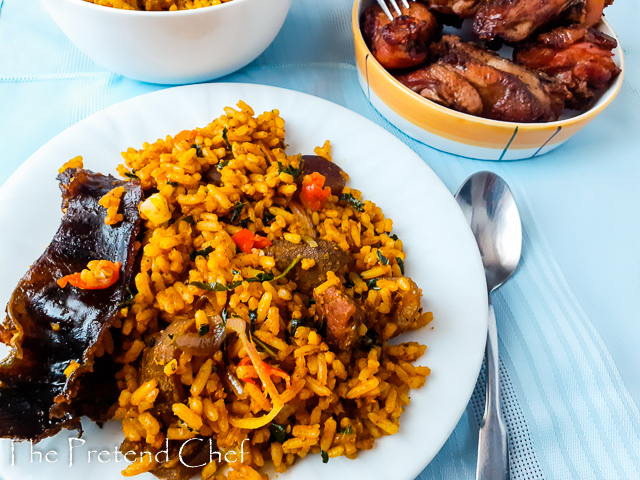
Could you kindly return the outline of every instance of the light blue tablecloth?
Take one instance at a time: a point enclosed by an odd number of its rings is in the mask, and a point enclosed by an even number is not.
[[[264,83],[306,92],[339,103],[377,122],[403,140],[424,159],[452,191],[473,171],[489,169],[506,178],[516,196],[524,226],[524,261],[517,275],[494,296],[502,357],[504,408],[510,435],[512,479],[640,479],[640,292],[640,63],[640,0],[619,0],[607,10],[607,17],[619,36],[628,67],[621,93],[606,111],[558,150],[531,161],[495,163],[469,160],[445,154],[415,142],[389,124],[370,106],[358,86],[350,27],[351,0],[296,0],[282,31],[270,48],[251,65],[221,81]],[[37,0],[0,0],[0,185],[41,145],[69,126],[106,106],[162,87],[136,82],[106,71],[75,49]],[[471,479],[475,477],[478,424],[484,401],[479,385],[467,410],[448,442],[419,479]]]

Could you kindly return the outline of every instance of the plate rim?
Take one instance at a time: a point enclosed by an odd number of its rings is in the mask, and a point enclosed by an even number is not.
[[[393,138],[400,147],[402,156],[413,157],[413,163],[422,165],[423,171],[451,197],[450,201],[456,202],[454,198],[442,181],[420,156],[393,134],[371,120],[343,106],[322,98],[305,93],[280,87],[247,83],[213,82],[200,84],[179,86],[163,89],[130,98],[114,104],[87,117],[65,129],[36,150],[5,182],[0,188],[0,202],[7,200],[13,189],[18,186],[29,169],[31,164],[48,149],[55,148],[58,142],[63,141],[80,124],[86,125],[104,116],[106,118],[124,108],[123,105],[134,106],[171,94],[166,92],[193,90],[213,88],[218,89],[230,88],[237,89],[261,89],[270,90],[284,94],[304,97],[326,104],[327,108],[334,109],[339,113],[354,115],[367,124],[368,129],[372,129],[389,138]],[[465,411],[475,386],[475,381],[467,386],[468,393],[460,409],[451,417],[456,419],[450,423],[447,433],[440,438],[432,455],[423,455],[423,461],[417,461],[411,470],[405,470],[408,480],[418,475],[433,459],[450,436]],[[484,346],[485,336],[481,341],[482,346],[475,355],[475,361],[470,369],[474,373],[473,377],[477,378],[484,354]],[[468,237],[472,239],[476,254],[476,269],[483,266],[472,234],[469,228]],[[296,469],[289,469],[287,475],[295,474]],[[482,320],[486,328],[486,313]],[[216,112],[212,118],[216,118],[221,112]],[[0,449],[0,460],[2,457],[2,449]],[[390,439],[398,439],[395,435]],[[481,279],[484,283],[484,273]],[[460,218],[464,219],[461,211]],[[487,288],[482,288],[485,293]]]

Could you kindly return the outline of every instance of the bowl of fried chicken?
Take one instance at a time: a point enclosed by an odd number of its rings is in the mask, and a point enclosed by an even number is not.
[[[373,0],[355,0],[352,23],[359,80],[366,97],[383,116],[404,133],[436,149],[466,157],[487,160],[516,160],[537,157],[560,146],[592,120],[610,104],[621,88],[624,72],[624,58],[615,33],[603,16],[603,11],[613,0],[400,0],[381,2]]]

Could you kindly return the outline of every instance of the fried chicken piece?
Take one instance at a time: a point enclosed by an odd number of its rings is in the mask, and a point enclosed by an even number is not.
[[[483,111],[483,103],[477,90],[460,74],[455,71],[454,67],[437,63],[423,68],[406,75],[397,76],[396,79],[409,88],[424,97],[441,105],[472,115],[480,116]]]
[[[474,16],[480,5],[480,0],[429,0],[429,9],[436,12],[446,15],[455,15],[462,18],[469,18]]]
[[[480,38],[486,40],[500,39],[511,42],[519,42],[530,36],[540,27],[560,18],[565,11],[594,0],[489,0],[479,8],[474,18],[473,31]]]
[[[514,58],[516,62],[532,70],[544,73],[555,78],[566,86],[571,94],[567,102],[570,109],[582,109],[591,105],[595,98],[595,91],[607,86],[621,71],[612,59],[613,55],[612,50],[618,45],[615,39],[595,29],[582,26],[571,26],[558,28],[541,35],[533,42],[518,47],[514,52]]]
[[[374,56],[385,69],[395,69],[412,67],[422,64],[428,59],[429,45],[439,32],[440,28],[434,16],[423,3],[411,2],[409,9],[401,5],[402,16],[398,16],[396,12],[392,10],[395,19],[391,22],[378,4],[368,8],[362,14],[363,35]]]
[[[557,120],[563,109],[568,92],[563,85],[543,74],[538,74],[471,43],[462,42],[459,37],[451,35],[443,37],[441,41],[432,46],[433,55],[440,58],[436,64],[408,75],[398,77],[399,81],[428,98],[457,110],[496,120],[519,122],[541,122]]]

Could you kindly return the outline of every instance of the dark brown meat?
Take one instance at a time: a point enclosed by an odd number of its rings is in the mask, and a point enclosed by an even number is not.
[[[612,51],[617,45],[616,40],[609,36],[592,28],[577,26],[562,27],[541,35],[533,42],[518,46],[514,53],[515,61],[534,71],[542,72],[553,77],[565,85],[571,93],[567,103],[570,108],[577,109],[584,109],[591,105],[594,101],[596,90],[606,87],[621,71],[612,59],[613,55]]]
[[[155,409],[162,415],[171,415],[173,403],[182,403],[186,397],[184,387],[178,375],[168,376],[164,374],[164,366],[172,360],[178,358],[180,352],[173,342],[173,338],[177,335],[183,334],[194,327],[195,322],[193,318],[176,320],[165,329],[157,335],[155,345],[144,349],[141,366],[141,382],[157,379],[159,394],[154,404]]]
[[[492,40],[498,38],[510,42],[519,42],[529,37],[539,28],[551,22],[559,19],[565,11],[577,5],[584,4],[586,0],[489,0],[484,2],[474,17],[473,32],[483,40]]]
[[[314,292],[313,296],[316,302],[316,308],[315,319],[317,323],[326,322],[327,341],[331,345],[343,350],[348,349],[354,345],[358,339],[358,330],[364,319],[365,315],[363,309],[355,303],[354,299],[350,297],[340,288],[332,286],[327,289],[321,294]]]
[[[127,297],[126,287],[132,282],[136,239],[140,221],[138,206],[142,199],[142,191],[139,182],[124,182],[85,170],[71,169],[64,172],[58,177],[63,194],[63,208],[67,211],[50,245],[19,282],[8,304],[6,321],[0,327],[0,339],[10,347],[12,353],[0,366],[0,406],[0,437],[39,440],[55,433],[63,427],[78,426],[71,403],[78,390],[82,376],[92,371],[96,346],[115,319],[119,304]],[[62,277],[84,269],[89,261],[97,259],[121,262],[120,278],[115,284],[105,289],[85,290],[70,286],[62,289],[55,282]],[[104,224],[106,210],[98,204],[100,198],[116,186],[124,186],[125,190],[121,206],[124,220],[113,226]],[[68,378],[64,372],[73,360],[80,365]]]
[[[439,57],[438,64],[457,73],[476,89],[482,101],[483,108],[481,116],[492,119],[516,122],[541,122],[557,120],[563,109],[565,99],[568,95],[566,88],[555,80],[544,75],[540,75],[480,47],[474,43],[462,42],[458,36],[443,36],[443,39],[432,47],[434,54]],[[467,94],[464,98],[470,98]]]
[[[202,175],[202,181],[206,183],[213,184],[220,187],[222,182],[220,170],[215,165],[206,170]]]
[[[345,172],[339,166],[323,157],[312,155],[302,155],[303,167],[302,173],[298,176],[297,181],[299,187],[301,186],[304,176],[315,172],[319,173],[325,177],[325,187],[330,187],[332,195],[340,196],[346,183]]]
[[[299,261],[287,276],[295,281],[299,290],[309,296],[314,288],[324,282],[328,271],[338,272],[349,264],[351,259],[350,254],[342,250],[334,243],[317,238],[317,247],[313,247],[305,243],[294,244],[285,240],[274,240],[272,245],[264,249],[265,254],[273,257],[276,261],[276,267],[281,271],[285,270],[299,255],[303,259],[315,259],[315,265],[307,270],[303,270]]]
[[[478,91],[459,73],[455,71],[455,68],[445,64],[433,64],[408,74],[395,77],[398,81],[422,96],[441,105],[466,113],[479,116],[483,111],[483,103]]]
[[[469,18],[474,16],[480,4],[480,0],[429,0],[429,10],[446,15],[455,15],[462,18]]]
[[[384,68],[389,69],[407,68],[422,64],[427,60],[429,44],[441,30],[435,18],[424,4],[411,1],[409,9],[401,5],[402,16],[398,16],[396,12],[392,10],[394,20],[390,21],[381,8],[377,5],[367,8],[363,13],[361,20],[363,35],[373,55]]]

